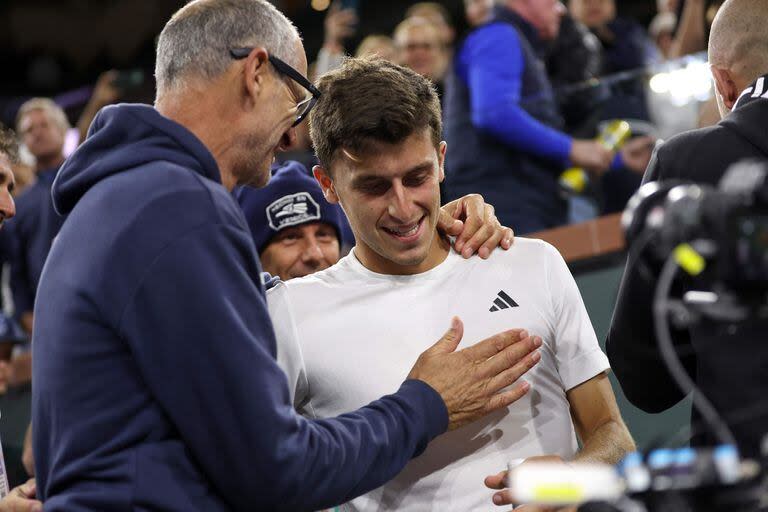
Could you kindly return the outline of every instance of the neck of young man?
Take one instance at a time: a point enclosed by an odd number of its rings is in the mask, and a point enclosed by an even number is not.
[[[426,256],[419,262],[411,264],[402,264],[384,257],[363,243],[357,243],[355,247],[355,255],[364,267],[373,272],[386,275],[414,275],[426,272],[438,266],[447,258],[451,246],[449,240],[438,232],[436,232],[432,240]]]

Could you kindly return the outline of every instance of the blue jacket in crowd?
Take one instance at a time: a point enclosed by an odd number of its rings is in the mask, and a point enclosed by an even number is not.
[[[105,108],[94,121],[87,140],[62,167],[52,189],[56,210],[68,216],[52,248],[40,281],[34,326],[33,397],[34,449],[39,491],[47,511],[143,510],[196,511],[313,510],[340,503],[383,484],[448,426],[446,408],[438,394],[421,381],[406,381],[398,391],[348,415],[314,422],[297,416],[290,405],[286,378],[275,363],[276,345],[260,278],[261,270],[248,227],[238,205],[221,183],[215,158],[191,132],[147,106],[121,105]]]
[[[481,193],[487,202],[494,205],[500,221],[521,234],[548,228],[566,223],[567,203],[560,195],[559,176],[567,166],[572,144],[571,138],[562,133],[563,122],[542,59],[545,46],[534,27],[510,10],[498,6],[493,20],[470,33],[457,52],[446,89],[444,127],[449,154],[446,160],[445,188],[449,201],[470,193]]]
[[[10,245],[11,283],[16,319],[23,313],[33,311],[35,296],[41,273],[53,240],[56,236],[64,220],[54,209],[51,197],[51,189],[58,167],[38,172],[36,182],[16,199],[16,216],[7,223],[8,237]]]

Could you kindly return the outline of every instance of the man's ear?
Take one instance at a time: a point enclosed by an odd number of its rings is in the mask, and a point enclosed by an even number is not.
[[[438,150],[439,176],[438,174],[439,184],[443,182],[445,178],[445,174],[444,167],[445,159],[447,148],[447,141],[441,141]]]
[[[334,188],[333,182],[326,169],[320,165],[315,165],[313,168],[313,174],[320,185],[323,192],[324,196],[329,203],[335,204],[339,204],[339,199]]]
[[[717,91],[722,98],[724,105],[730,110],[732,109],[739,97],[741,91],[738,89],[731,71],[724,68],[719,68],[713,65],[711,67],[711,71],[714,78]]]
[[[269,55],[266,49],[262,47],[257,47],[252,50],[248,56],[244,60],[243,72],[241,76],[247,96],[254,101],[263,90],[265,84],[270,72],[269,59]]]

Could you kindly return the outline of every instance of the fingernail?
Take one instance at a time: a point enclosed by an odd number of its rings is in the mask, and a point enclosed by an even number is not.
[[[520,384],[520,389],[525,392],[527,392],[530,388],[531,387],[530,383],[526,381],[522,381]]]
[[[480,249],[479,253],[480,257],[484,259],[488,257],[489,253],[488,249],[484,247]]]
[[[505,238],[502,242],[503,247],[507,250],[510,246],[511,248],[511,239]]]
[[[537,351],[532,354],[531,358],[534,363],[539,362],[540,358],[541,360],[541,356],[540,352]]]
[[[534,343],[535,347],[539,347],[541,346],[543,342],[541,338],[539,337],[534,337]]]
[[[519,334],[519,339],[522,340],[528,338],[528,332],[525,330],[521,330]]]
[[[472,247],[468,246],[462,251],[462,255],[465,259],[471,257],[473,253]]]
[[[493,501],[495,505],[500,505],[502,504],[502,500],[501,496],[497,495],[494,495],[493,497]]]

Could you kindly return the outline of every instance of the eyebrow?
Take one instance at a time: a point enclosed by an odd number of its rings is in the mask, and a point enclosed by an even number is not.
[[[403,177],[419,172],[431,170],[433,166],[433,162],[432,161],[428,162],[425,162],[411,168],[403,173],[402,174]],[[380,179],[382,177],[372,174],[364,174],[361,176],[355,177],[352,184],[362,184]]]

